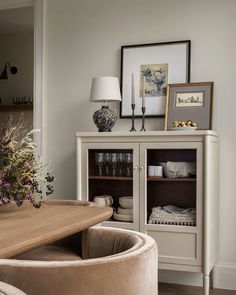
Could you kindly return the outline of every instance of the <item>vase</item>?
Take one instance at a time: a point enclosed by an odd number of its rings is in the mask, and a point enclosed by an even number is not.
[[[94,122],[97,127],[99,132],[111,132],[111,130],[115,123],[117,119],[117,114],[113,111],[107,106],[102,106],[102,108],[94,113],[93,118]]]

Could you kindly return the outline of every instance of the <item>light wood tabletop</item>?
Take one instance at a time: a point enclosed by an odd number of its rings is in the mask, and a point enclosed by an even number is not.
[[[10,258],[43,245],[56,241],[86,229],[110,218],[112,214],[112,209],[92,206],[89,206],[83,203],[75,201],[46,201],[40,209],[33,208],[32,205],[26,202],[23,206],[18,208],[15,204],[0,208],[0,258]]]

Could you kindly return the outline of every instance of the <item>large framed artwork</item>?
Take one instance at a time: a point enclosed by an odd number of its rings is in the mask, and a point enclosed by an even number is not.
[[[191,43],[189,39],[184,41],[179,41],[160,43],[133,45],[121,46],[121,85],[122,99],[120,111],[120,118],[127,118],[132,116],[131,102],[135,102],[135,117],[141,117],[142,113],[141,109],[142,105],[142,87],[144,87],[146,112],[146,117],[164,117],[165,111],[167,84],[170,83],[185,83],[190,81],[190,57]]]
[[[212,114],[212,110],[213,82],[194,82],[192,83],[169,84],[167,88],[167,101],[166,105],[165,126],[165,130],[173,130],[177,122],[195,122],[197,129],[207,130],[211,129]],[[179,130],[186,129],[179,127]]]

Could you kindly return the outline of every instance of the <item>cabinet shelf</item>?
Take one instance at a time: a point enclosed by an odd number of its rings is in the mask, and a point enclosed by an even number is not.
[[[163,178],[165,177],[161,178],[153,177],[148,177],[147,180],[148,181],[164,182],[196,182],[196,178]]]
[[[108,176],[89,176],[89,179],[92,180],[111,180],[115,181],[113,180],[126,181],[131,181],[134,179],[131,177],[124,177]]]
[[[197,227],[196,225],[190,226],[180,225],[156,224],[146,224],[146,227],[150,230],[157,230],[161,232],[177,232],[182,233],[180,232],[187,233],[191,233],[196,234],[197,232]]]
[[[7,105],[0,105],[0,112],[13,112],[28,111],[32,111],[33,109],[33,105],[31,104],[9,104]]]
[[[108,222],[110,222],[114,224],[114,225],[117,224],[131,224],[134,222],[132,221],[125,221],[117,220],[113,218],[109,219]]]

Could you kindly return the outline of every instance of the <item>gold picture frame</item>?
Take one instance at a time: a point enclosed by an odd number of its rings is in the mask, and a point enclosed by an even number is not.
[[[167,89],[166,111],[165,114],[165,130],[172,130],[172,125],[174,121],[187,121],[189,120],[196,123],[197,129],[204,130],[211,130],[212,126],[212,117],[213,95],[213,82],[194,82],[191,83],[168,84]]]

